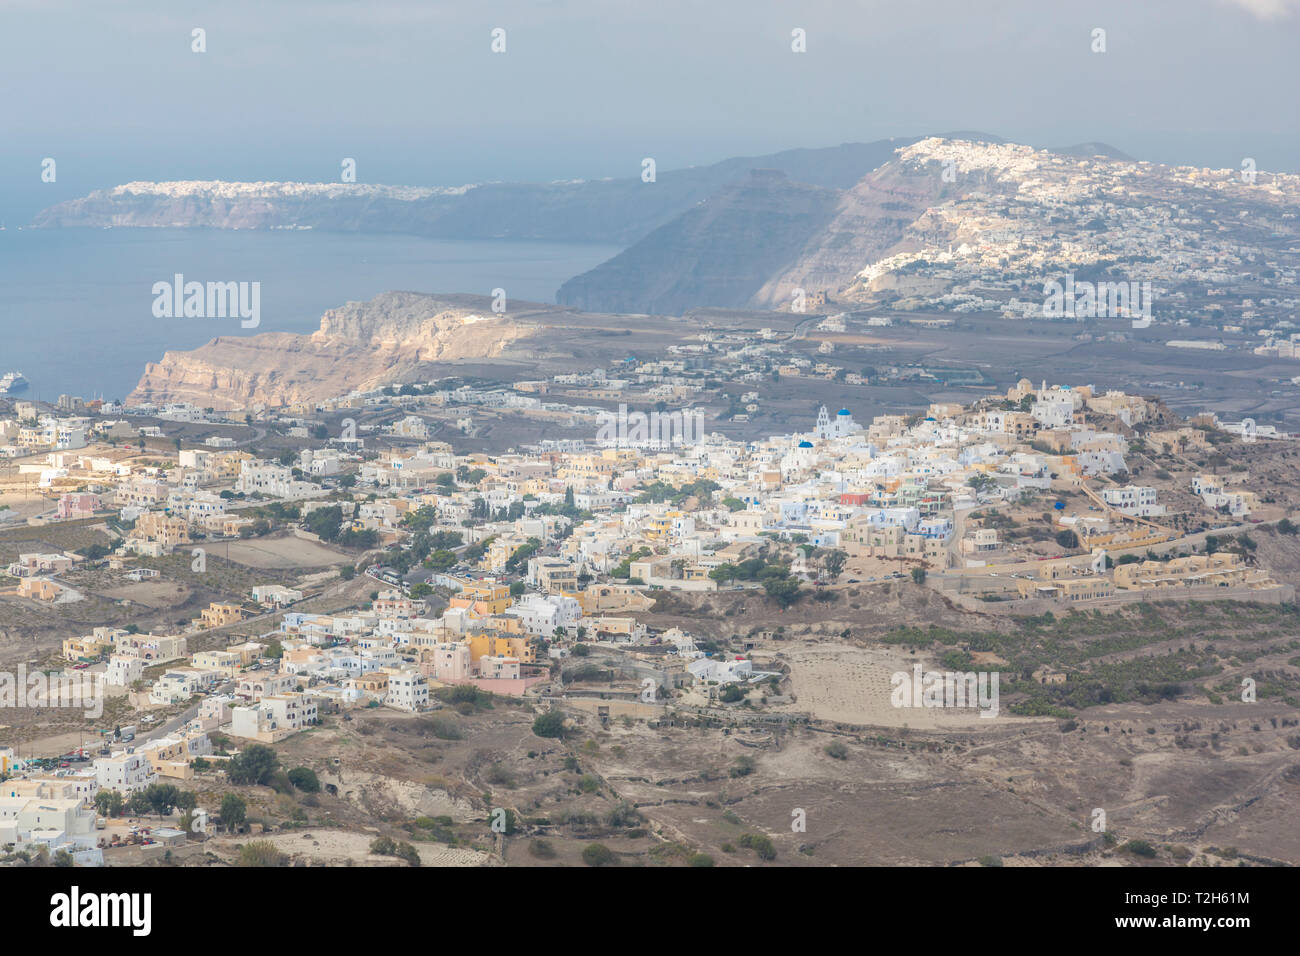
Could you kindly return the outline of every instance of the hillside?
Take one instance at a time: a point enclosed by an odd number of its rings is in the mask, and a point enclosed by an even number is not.
[[[794,182],[776,170],[753,170],[745,181],[730,185],[596,269],[567,281],[556,294],[559,303],[591,311],[679,314],[700,304],[721,307],[742,307],[752,302],[770,275],[785,269],[804,247],[831,224],[839,204],[839,191]]]
[[[1283,311],[1294,306],[1294,291],[1300,233],[1293,210],[1300,199],[1300,177],[1261,172],[1249,182],[1237,171],[1164,166],[1131,160],[1104,144],[1086,143],[1058,153],[1011,143],[936,137],[901,146],[893,158],[845,190],[812,194],[789,185],[729,188],[560,289],[558,301],[583,308],[646,312],[688,307],[790,308],[794,288],[822,294],[848,308],[883,307],[900,311],[994,312],[1021,319],[1044,316],[1044,282],[1070,279],[1150,284],[1155,314],[1201,322],[1206,313],[1196,305],[1234,285],[1244,294],[1233,300],[1205,303],[1223,314],[1235,309],[1248,322],[1264,297]],[[1076,317],[1096,317],[1085,300]],[[1076,318],[1073,301],[1059,317]]]

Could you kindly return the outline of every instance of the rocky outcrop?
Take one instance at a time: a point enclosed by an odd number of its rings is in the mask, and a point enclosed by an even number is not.
[[[364,303],[351,302],[325,313],[318,331],[309,336],[286,333],[266,333],[248,337],[220,337],[190,352],[167,352],[159,363],[150,363],[127,402],[184,402],[221,409],[242,408],[257,404],[280,406],[319,400],[400,380],[426,363],[497,357],[517,340],[535,333],[537,326],[514,315],[491,313],[489,301],[475,297],[438,297],[406,292],[391,292]]]

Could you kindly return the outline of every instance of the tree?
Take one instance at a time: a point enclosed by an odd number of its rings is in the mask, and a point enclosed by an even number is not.
[[[320,784],[316,773],[308,767],[297,767],[288,771],[288,777],[294,787],[306,793],[316,793],[320,791]]]
[[[228,828],[233,828],[243,824],[246,818],[246,803],[238,794],[229,793],[223,796],[220,808],[220,817],[222,825]]]
[[[180,799],[180,791],[172,784],[155,783],[150,785],[145,789],[144,793],[151,809],[161,817],[169,815],[176,806]]]
[[[342,524],[342,510],[340,506],[335,505],[330,507],[314,509],[302,520],[306,530],[318,536],[324,541],[331,541],[338,537]]]
[[[546,738],[562,738],[564,734],[564,714],[559,711],[549,711],[538,716],[534,721],[532,729],[535,735]]]
[[[606,846],[599,843],[591,843],[586,846],[582,853],[582,858],[587,865],[594,867],[608,866],[616,863],[616,855]]]
[[[144,791],[138,790],[130,795],[126,802],[126,809],[129,814],[133,816],[142,816],[151,811],[151,805]]]
[[[106,817],[120,816],[123,808],[123,799],[121,794],[114,790],[101,789],[96,793],[95,802],[96,809],[99,814]]]
[[[720,700],[725,703],[733,703],[738,702],[744,699],[746,695],[745,691],[738,685],[734,683],[726,685],[720,695]]]
[[[712,569],[709,573],[709,577],[719,584],[728,583],[736,578],[736,566],[730,563],[723,563]]]
[[[911,570],[911,575],[912,579],[918,586],[925,582],[927,573],[924,568],[916,567]]]
[[[842,572],[848,557],[847,553],[841,550],[829,550],[823,558],[823,564],[833,579],[838,578]]]
[[[1066,529],[1059,532],[1055,535],[1055,539],[1058,545],[1064,549],[1071,550],[1079,547],[1079,540],[1077,534],[1072,530]]]
[[[770,577],[764,583],[764,589],[768,596],[778,603],[783,608],[789,607],[799,600],[803,593],[797,580],[787,577]]]
[[[244,785],[253,784],[266,784],[279,766],[278,757],[273,749],[261,744],[253,744],[227,762],[227,775],[232,783]]]

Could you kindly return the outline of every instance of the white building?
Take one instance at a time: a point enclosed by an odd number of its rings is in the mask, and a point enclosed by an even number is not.
[[[518,603],[507,609],[505,613],[519,618],[526,632],[535,636],[551,636],[557,627],[569,630],[576,627],[582,616],[581,604],[575,599],[566,596],[530,594],[521,599]]]
[[[109,757],[100,757],[93,762],[98,784],[101,789],[112,789],[124,794],[129,794],[147,787],[158,780],[145,754],[135,752],[135,748],[128,748]]]
[[[1105,502],[1126,515],[1142,517],[1163,516],[1166,512],[1166,506],[1157,503],[1157,491],[1153,487],[1128,485],[1123,487],[1110,487],[1103,490],[1102,497]]]
[[[429,692],[427,682],[424,676],[417,671],[410,669],[390,672],[387,691],[384,702],[388,706],[411,712],[423,711],[428,708]]]
[[[122,655],[112,655],[105,670],[105,684],[110,686],[127,688],[143,677],[144,661],[140,658]]]
[[[294,499],[306,497],[319,492],[318,487],[312,483],[295,479],[290,468],[271,462],[252,460],[241,461],[241,470],[235,484],[235,491],[247,494],[259,494],[269,497]]]
[[[820,409],[814,430],[815,435],[819,439],[825,440],[848,437],[861,429],[853,420],[851,414],[846,408],[841,408],[833,417],[829,415],[827,408],[823,405]]]

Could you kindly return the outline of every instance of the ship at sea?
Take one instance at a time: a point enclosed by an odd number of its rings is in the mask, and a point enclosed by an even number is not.
[[[20,371],[11,371],[3,374],[0,378],[0,395],[7,395],[21,390],[27,387],[28,383]]]

